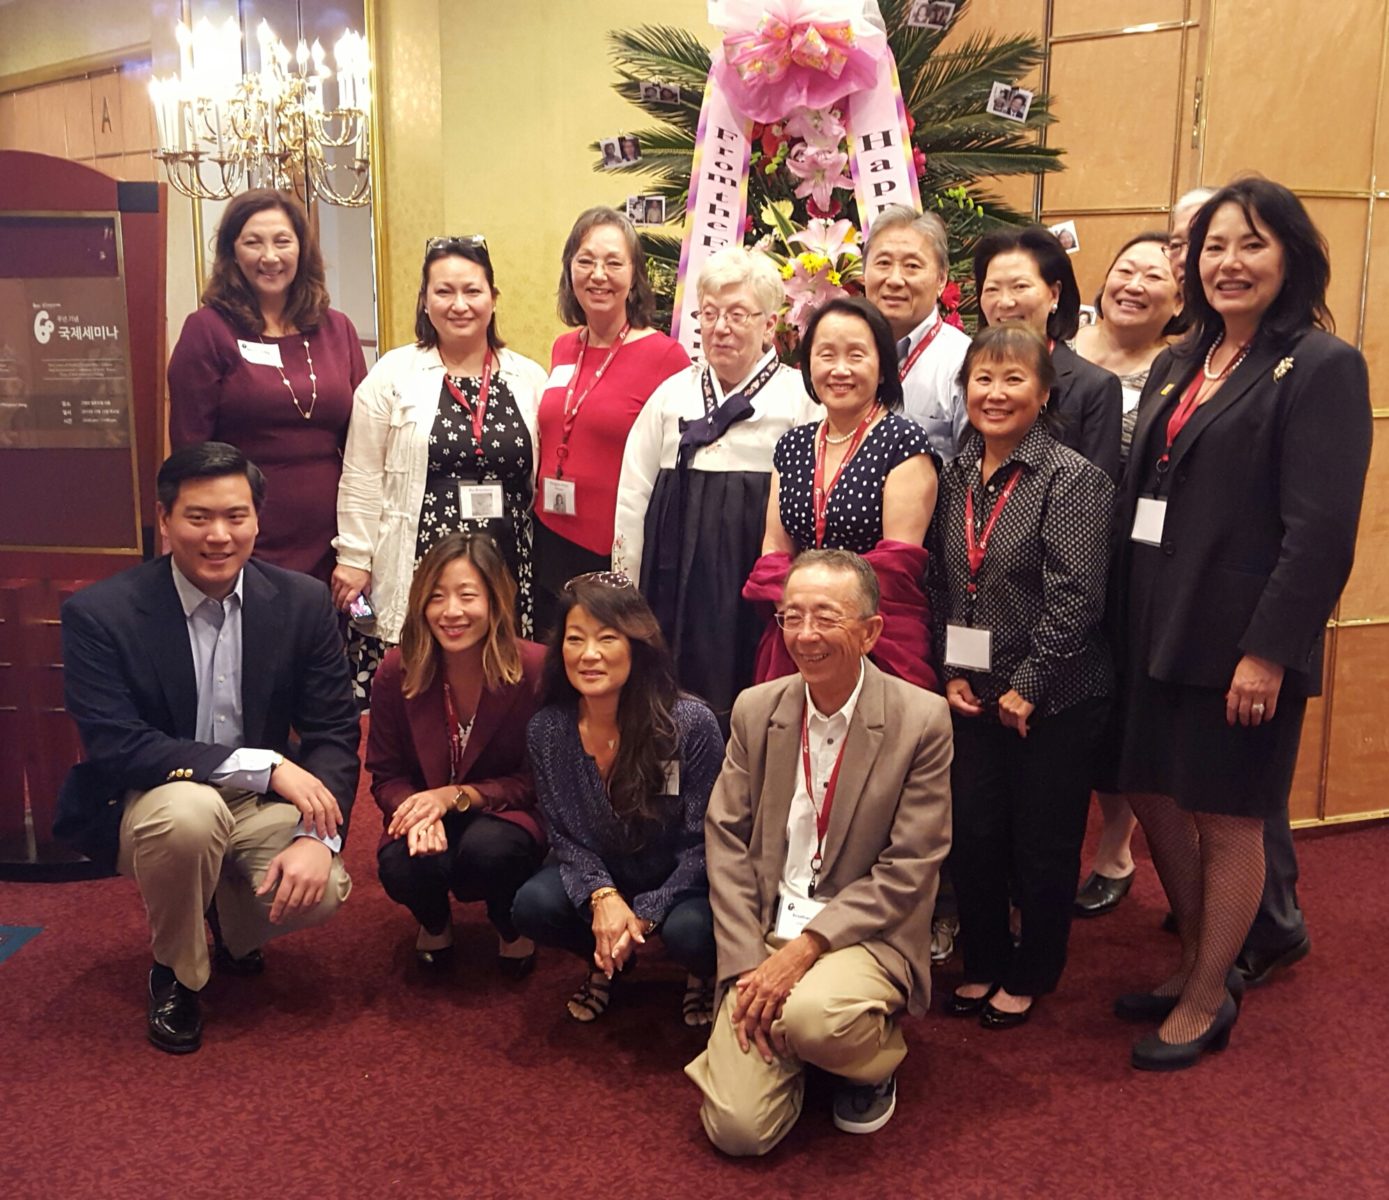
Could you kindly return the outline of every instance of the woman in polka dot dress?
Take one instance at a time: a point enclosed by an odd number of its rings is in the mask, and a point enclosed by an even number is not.
[[[858,297],[828,301],[810,320],[801,346],[803,375],[809,395],[826,410],[823,420],[791,429],[777,442],[762,556],[744,590],[745,598],[777,604],[789,562],[802,550],[813,547],[847,549],[867,557],[879,577],[885,628],[872,656],[880,668],[925,688],[936,689],[929,635],[930,624],[923,583],[927,559],[924,542],[937,499],[937,466],[922,428],[899,414],[903,401],[890,326],[872,305]],[[796,670],[774,626],[769,625],[756,662],[758,682]]]

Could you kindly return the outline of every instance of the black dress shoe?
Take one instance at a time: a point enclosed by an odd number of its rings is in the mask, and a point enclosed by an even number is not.
[[[537,955],[533,952],[523,957],[509,957],[498,955],[497,960],[497,966],[500,973],[506,978],[512,981],[519,981],[524,979],[533,971]]]
[[[263,974],[265,969],[265,961],[261,950],[257,948],[240,958],[234,957],[223,943],[218,942],[214,947],[213,962],[214,967],[219,973],[239,977],[254,977]]]
[[[1161,1022],[1174,1010],[1180,996],[1161,996],[1149,993],[1122,994],[1115,1002],[1113,1010],[1116,1017],[1129,1022]],[[1231,967],[1226,976],[1226,987],[1238,1008],[1242,1003],[1246,985],[1243,978],[1235,967]]]
[[[978,997],[964,997],[953,991],[945,1002],[944,1011],[947,1015],[958,1017],[966,1017],[978,1015],[984,1010],[989,1001],[998,990],[998,984],[990,985],[986,993]]]
[[[1240,953],[1235,965],[1248,987],[1255,987],[1267,982],[1275,972],[1288,968],[1307,956],[1310,951],[1310,938],[1305,932],[1297,942],[1288,947],[1272,951],[1246,948]]]
[[[1131,871],[1128,875],[1118,878],[1107,877],[1095,871],[1090,874],[1077,894],[1074,903],[1076,915],[1083,917],[1095,917],[1112,911],[1129,892],[1136,871]]]
[[[1161,1072],[1182,1070],[1195,1065],[1204,1053],[1223,1051],[1228,1044],[1230,1034],[1238,1015],[1238,1008],[1232,996],[1227,995],[1210,1026],[1204,1034],[1186,1043],[1167,1043],[1155,1033],[1143,1038],[1132,1047],[1131,1062],[1136,1069]]]
[[[985,1004],[980,1016],[980,1026],[986,1029],[1001,1030],[1015,1028],[1027,1022],[1036,1003],[1034,999],[1027,1009],[1017,1012],[1011,1012],[999,1009],[989,1003]]]
[[[200,1048],[202,1025],[198,993],[185,987],[175,979],[167,985],[156,985],[151,971],[147,1028],[149,1040],[160,1049],[173,1054],[192,1053]]]

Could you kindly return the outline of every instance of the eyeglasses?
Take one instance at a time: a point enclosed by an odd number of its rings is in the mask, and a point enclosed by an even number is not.
[[[775,621],[783,630],[797,634],[803,630],[822,633],[830,633],[841,629],[853,621],[861,618],[819,613],[803,613],[797,610],[779,611],[775,614]]]
[[[480,250],[485,256],[487,253],[487,243],[484,235],[478,234],[457,236],[441,236],[427,239],[426,246],[426,254],[441,249],[469,249]]]
[[[622,589],[636,587],[634,583],[625,573],[610,571],[595,571],[578,575],[567,581],[563,586],[563,590],[571,592],[576,584],[591,583],[601,586]]]
[[[1178,255],[1185,254],[1190,243],[1187,238],[1169,238],[1167,245],[1168,254]]]
[[[741,330],[754,320],[765,315],[764,312],[749,312],[741,309],[727,310],[720,310],[710,307],[706,307],[699,310],[698,317],[701,325],[711,328],[717,325],[719,319],[724,319],[732,330]]]
[[[594,258],[587,255],[582,255],[571,260],[574,269],[584,274],[590,274],[601,264],[608,275],[619,275],[631,269],[631,263],[626,259],[615,257],[610,257],[600,260]]]

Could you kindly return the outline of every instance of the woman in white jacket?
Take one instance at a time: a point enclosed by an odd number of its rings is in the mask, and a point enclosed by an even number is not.
[[[427,245],[416,317],[416,343],[384,354],[355,393],[338,496],[337,564],[332,577],[334,601],[346,611],[366,592],[374,616],[355,620],[350,638],[356,683],[364,698],[384,647],[399,642],[411,578],[417,563],[438,540],[455,531],[489,534],[496,542],[517,584],[517,632],[530,638],[533,624],[531,518],[535,476],[536,410],[546,376],[539,364],[506,349],[496,331],[494,271],[482,236],[432,239]]]

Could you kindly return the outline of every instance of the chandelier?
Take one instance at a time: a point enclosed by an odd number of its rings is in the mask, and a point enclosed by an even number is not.
[[[258,28],[259,72],[242,72],[242,34],[234,17],[218,28],[203,18],[193,30],[181,21],[175,30],[181,56],[179,75],[150,81],[159,145],[153,155],[162,162],[170,184],[183,195],[200,200],[223,201],[250,187],[270,187],[294,192],[306,202],[316,195],[338,206],[359,207],[369,202],[370,60],[364,37],[348,29],[333,47],[333,70],[320,43],[300,41],[293,55],[263,19]]]

